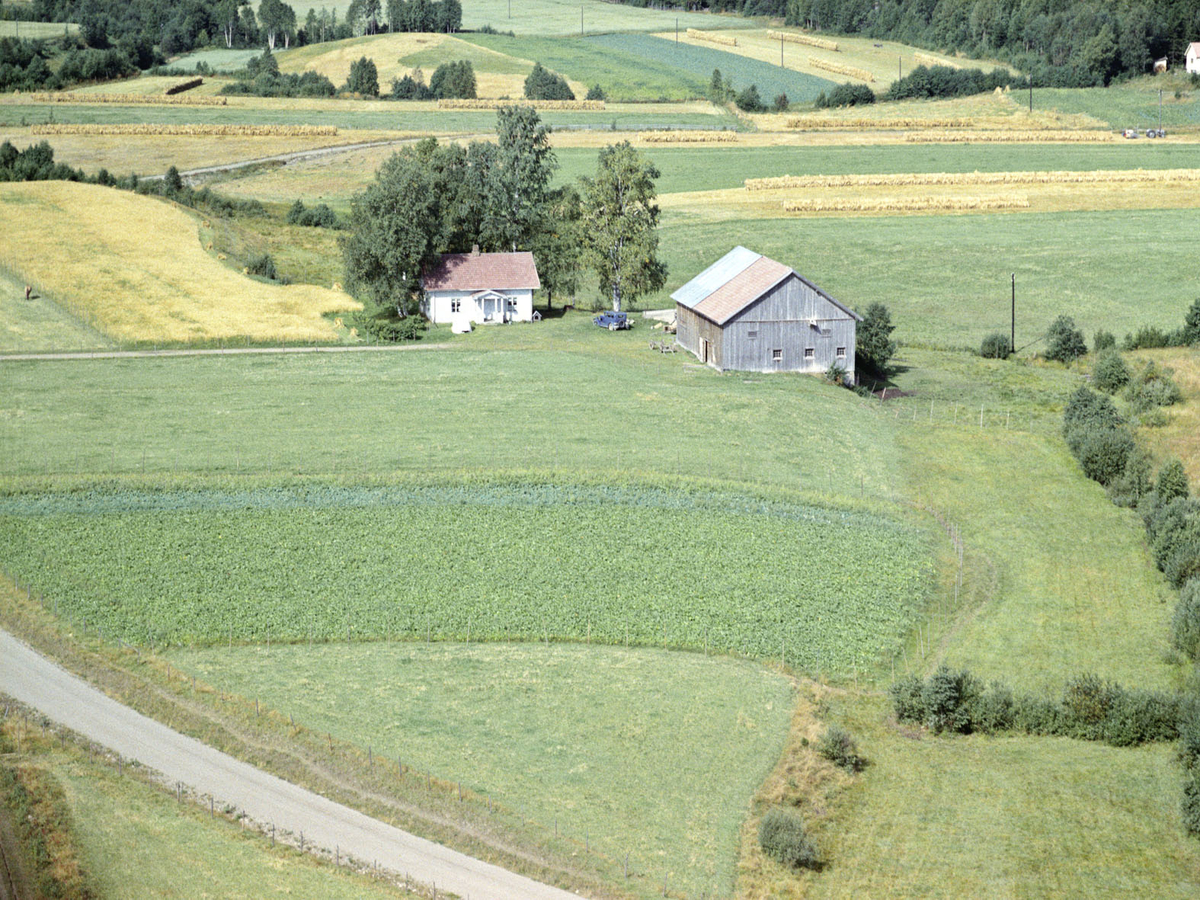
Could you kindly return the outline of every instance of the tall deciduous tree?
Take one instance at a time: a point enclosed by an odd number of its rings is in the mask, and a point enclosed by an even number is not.
[[[425,267],[437,261],[443,234],[442,208],[435,184],[433,161],[439,151],[436,140],[426,139],[413,148],[405,148],[391,157],[378,171],[374,182],[352,200],[348,233],[341,241],[348,290],[377,309],[393,308],[401,318],[410,312],[420,289],[420,275]]]
[[[527,106],[506,106],[499,109],[497,115],[497,137],[498,153],[492,183],[495,198],[494,219],[486,223],[487,230],[493,234],[501,248],[508,250],[528,248],[535,233],[540,229],[550,182],[558,163],[550,145],[549,130],[540,120],[536,110]]]
[[[583,180],[584,199],[582,223],[583,244],[587,262],[597,273],[601,290],[610,296],[615,311],[620,311],[622,302],[630,302],[643,294],[662,288],[666,278],[666,266],[656,256],[658,241],[657,226],[659,213],[654,182],[660,171],[627,141],[609,146],[600,151],[596,178]]]

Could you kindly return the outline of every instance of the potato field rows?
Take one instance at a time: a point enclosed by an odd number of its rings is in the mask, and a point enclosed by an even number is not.
[[[494,486],[420,489],[313,489],[300,494],[283,491],[51,498],[30,506],[13,499],[0,504],[0,548],[10,574],[31,585],[64,615],[114,638],[158,644],[451,637],[457,639],[556,639],[680,647],[783,660],[795,668],[833,674],[861,670],[898,642],[914,619],[924,598],[928,552],[919,533],[880,516],[727,496],[639,489],[611,492],[595,488]]]

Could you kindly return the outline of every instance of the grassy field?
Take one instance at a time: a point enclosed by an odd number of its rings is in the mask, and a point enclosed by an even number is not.
[[[418,134],[493,134],[496,114],[491,110],[437,110],[434,102],[353,101],[349,100],[307,101],[256,98],[222,107],[193,107],[148,105],[0,103],[0,129],[11,130],[49,122],[64,124],[141,124],[197,124],[326,125],[348,130],[387,131],[399,136]],[[627,131],[668,128],[709,128],[735,125],[735,119],[711,107],[703,111],[682,111],[675,106],[661,110],[649,105],[629,105],[596,111],[541,111],[540,119],[555,128]],[[206,144],[220,139],[204,138]]]
[[[537,639],[680,647],[786,660],[799,670],[842,675],[877,665],[880,656],[895,651],[920,612],[930,568],[922,535],[882,516],[763,501],[748,496],[648,489],[502,483],[471,488],[416,484],[407,489],[320,488],[153,495],[52,496],[0,505],[0,550],[9,573],[55,597],[62,615],[86,620],[127,641],[216,644],[229,640],[291,641],[450,635],[484,640]],[[709,564],[732,547],[742,548],[717,570]],[[694,573],[687,591],[680,592],[681,572]]]
[[[364,56],[373,60],[377,67],[381,92],[389,93],[392,80],[412,74],[415,68],[421,68],[426,83],[436,68],[442,62],[469,60],[475,70],[478,97],[523,97],[523,81],[533,67],[533,61],[509,54],[493,51],[450,35],[397,33],[310,45],[280,54],[280,69],[287,72],[318,71],[339,86],[346,82],[351,63]]]
[[[830,716],[848,727],[867,756],[876,762],[839,802],[833,826],[818,834],[819,843],[835,862],[813,879],[806,896],[820,898],[875,896],[908,897],[1075,897],[1120,898],[1132,896],[1193,897],[1200,849],[1182,833],[1178,804],[1179,772],[1169,745],[1122,749],[1058,738],[999,737],[935,738],[895,730],[882,724],[882,704],[859,700],[853,704],[833,701]]]
[[[790,682],[751,664],[684,654],[578,646],[425,644],[336,646],[174,652],[172,662],[219,688],[254,697],[312,727],[386,756],[402,757],[406,766],[458,783],[530,819],[620,861],[628,851],[631,870],[656,885],[666,876],[673,889],[727,896],[732,886],[734,847],[748,799],[778,756],[793,706]]]
[[[648,35],[634,34],[603,34],[585,39],[597,52],[605,54],[612,52],[631,58],[632,65],[641,66],[667,63],[685,73],[701,85],[700,96],[704,95],[714,69],[719,68],[724,76],[732,79],[734,90],[741,91],[755,84],[763,102],[769,104],[778,94],[785,93],[792,103],[808,103],[837,83],[831,78],[797,72],[710,46],[694,46]]]
[[[59,37],[68,34],[78,33],[80,27],[76,24],[35,22],[8,20],[0,20],[0,37],[14,37],[27,40],[32,39],[36,40]]]
[[[101,349],[112,347],[111,340],[86,325],[48,297],[40,288],[32,293],[29,301],[25,299],[24,289],[26,281],[0,268],[0,352]]]
[[[677,17],[682,26],[710,28],[729,28],[744,27],[746,19],[678,11],[646,9],[594,0],[522,0],[510,6],[506,0],[470,0],[463,4],[463,29],[475,30],[487,24],[500,31],[512,31],[518,34],[543,35],[579,35],[582,11],[584,27],[589,34],[598,31],[652,31],[673,27]],[[336,10],[341,22],[351,0],[302,0],[294,5],[298,21],[303,21],[310,8]]]
[[[988,71],[999,66],[994,62],[947,57],[894,42],[839,35],[826,35],[824,39],[836,42],[836,51],[788,41],[781,44],[779,39],[768,36],[768,31],[795,34],[807,33],[795,28],[742,28],[727,33],[737,40],[737,46],[723,48],[726,52],[797,71],[825,80],[861,82],[863,80],[835,74],[810,63],[813,59],[822,60],[868,72],[874,79],[868,84],[878,93],[884,92],[898,74],[909,72],[918,65],[929,63],[916,55],[939,59],[948,65],[977,68]],[[681,28],[679,40],[693,46],[712,47],[702,39],[690,36]],[[659,37],[674,39],[674,32],[662,32]]]
[[[57,182],[5,185],[0,193],[0,225],[9,236],[0,263],[49,292],[71,313],[113,339],[124,342],[182,342],[240,338],[258,341],[336,341],[337,329],[322,314],[357,308],[356,302],[339,292],[303,285],[284,286],[263,283],[238,275],[204,252],[197,235],[196,219],[165,202],[103,187]],[[70,243],[61,239],[71,233]]]
[[[1017,277],[1017,346],[1035,352],[1047,326],[1059,314],[1071,315],[1089,336],[1100,327],[1122,334],[1144,323],[1175,328],[1195,291],[1187,246],[1178,239],[1195,215],[1194,209],[1170,210],[1010,214],[806,218],[770,221],[743,219],[705,223],[703,213],[663,215],[662,244],[671,276],[663,293],[644,301],[651,307],[736,242],[789,264],[846,304],[861,308],[885,297],[900,339],[919,344],[977,348],[985,334],[1006,327],[1010,312],[1010,274]],[[1139,298],[1134,308],[1127,298]]]
[[[1141,351],[1129,358],[1132,367],[1151,359],[1172,369],[1174,377],[1184,396],[1184,403],[1166,410],[1167,424],[1160,428],[1142,428],[1138,436],[1160,460],[1173,456],[1183,461],[1189,476],[1193,495],[1200,493],[1200,442],[1196,439],[1200,430],[1200,350],[1178,348],[1157,351]]]
[[[1200,105],[1197,101],[1197,91],[1183,75],[1175,74],[1137,79],[1102,90],[1072,89],[1034,89],[1034,108],[1050,108],[1066,113],[1083,114],[1104,122],[1114,129],[1134,128],[1145,129],[1159,124],[1159,90],[1162,89],[1161,120],[1166,129],[1185,127],[1193,130],[1200,125]]]
[[[574,314],[560,322],[479,331],[456,341],[457,353],[416,350],[328,355],[252,356],[231,361],[212,357],[20,363],[7,368],[0,433],[7,444],[3,474],[140,473],[327,473],[350,479],[409,470],[429,472],[525,472],[727,477],[848,496],[886,494],[897,461],[876,411],[849,393],[800,375],[769,378],[724,377],[688,366],[686,358],[649,353],[645,328],[614,334],[594,328],[587,314]],[[82,378],[103,398],[104,416],[95,417],[96,398],[71,390]],[[812,430],[806,422],[837,418],[839,428]],[[450,340],[449,330],[440,329],[425,342]],[[471,391],[447,388],[462,381],[474,385]],[[805,439],[780,441],[779,435],[803,434]],[[825,459],[838,458],[838,471],[830,471]],[[377,392],[362,385],[387,385]]]
[[[206,896],[244,900],[301,896],[331,898],[396,898],[413,896],[381,882],[358,876],[281,846],[271,849],[268,839],[225,820],[209,821],[206,810],[187,804],[181,807],[172,796],[133,777],[118,777],[116,772],[76,755],[53,752],[39,758],[62,783],[74,817],[75,833],[87,873],[99,896],[144,900]]]
[[[914,396],[890,402],[899,422],[915,417],[898,435],[909,497],[960,525],[967,550],[964,596],[970,597],[963,614],[934,623],[943,630],[933,648],[920,657],[910,645],[910,661],[925,670],[942,661],[969,668],[986,680],[997,678],[1026,689],[1058,695],[1067,679],[1092,670],[1130,685],[1171,688],[1182,673],[1167,652],[1172,593],[1146,556],[1141,522],[1134,513],[1109,504],[1102,489],[1085,478],[1059,437],[1061,406],[1082,378],[1059,367],[998,363],[971,356],[904,351],[897,385]]]

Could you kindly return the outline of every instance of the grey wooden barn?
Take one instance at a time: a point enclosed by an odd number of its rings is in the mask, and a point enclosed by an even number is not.
[[[676,341],[701,361],[720,370],[761,371],[788,371],[822,374],[836,362],[854,380],[856,324],[863,318],[788,267],[739,245],[670,295],[676,302]]]

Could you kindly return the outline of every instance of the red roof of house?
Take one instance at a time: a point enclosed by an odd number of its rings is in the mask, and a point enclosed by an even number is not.
[[[475,252],[467,254],[442,254],[440,263],[422,275],[424,290],[455,290],[472,291],[485,290],[536,289],[541,287],[533,256],[530,252],[495,253],[482,253]]]

